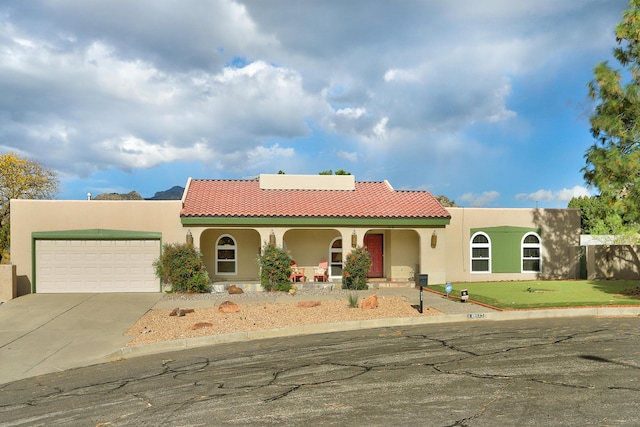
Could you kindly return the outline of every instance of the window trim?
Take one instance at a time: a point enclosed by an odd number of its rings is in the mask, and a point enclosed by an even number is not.
[[[537,233],[533,232],[528,232],[522,237],[521,242],[520,257],[520,261],[521,273],[529,273],[538,274],[542,272],[542,239]],[[528,260],[538,260],[539,270],[524,270],[524,263],[525,259]],[[530,257],[525,258],[524,254],[525,248],[538,248],[538,258]],[[535,236],[539,242],[537,244],[525,243],[525,241],[528,236]]]
[[[471,274],[490,274],[492,271],[491,261],[492,259],[491,238],[484,232],[476,232],[471,236],[470,243],[470,266],[469,266]],[[488,258],[486,259],[488,263],[488,270],[483,270],[475,271],[473,268],[473,260],[485,260],[485,258],[473,258],[473,250],[477,248],[488,248]],[[485,237],[489,243],[474,243],[474,239],[480,235]]]
[[[225,275],[228,276],[233,275],[237,275],[238,267],[237,262],[238,249],[237,240],[232,235],[228,234],[222,234],[216,239],[215,254],[215,274],[221,276]],[[234,255],[233,259],[224,259],[220,260],[218,257],[219,251],[221,249],[233,250]],[[233,272],[219,272],[219,262],[233,263]],[[220,245],[219,242],[226,237],[230,238],[235,243],[232,246],[228,245]]]

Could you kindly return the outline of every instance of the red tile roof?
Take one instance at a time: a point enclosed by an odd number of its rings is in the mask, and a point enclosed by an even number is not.
[[[428,191],[396,191],[385,182],[355,182],[355,190],[299,190],[261,189],[258,180],[191,180],[181,213],[181,217],[299,217],[362,218],[450,218],[450,214]]]

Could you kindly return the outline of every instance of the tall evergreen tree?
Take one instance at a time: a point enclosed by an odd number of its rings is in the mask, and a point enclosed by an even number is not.
[[[630,0],[628,9],[624,11],[622,21],[616,26],[615,33],[618,45],[612,53],[623,69],[614,69],[606,62],[601,63],[594,68],[594,80],[589,83],[589,95],[596,104],[594,112],[590,119],[592,136],[597,140],[585,153],[586,165],[582,170],[586,181],[589,185],[596,187],[605,198],[615,201],[615,207],[622,217],[625,224],[638,224],[640,217],[640,0]]]

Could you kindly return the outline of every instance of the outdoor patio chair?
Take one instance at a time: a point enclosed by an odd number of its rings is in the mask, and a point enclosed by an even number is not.
[[[313,274],[314,272],[313,278],[314,282],[326,282],[327,280],[327,274],[328,262],[324,261],[319,263],[318,267],[313,267]]]
[[[290,278],[292,283],[293,282],[302,282],[306,281],[306,277],[304,275],[304,270],[306,269],[297,266],[295,262],[292,262],[291,267],[292,272]]]

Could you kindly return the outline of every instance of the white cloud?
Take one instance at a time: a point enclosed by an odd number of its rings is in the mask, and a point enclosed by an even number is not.
[[[336,116],[341,116],[350,119],[357,119],[365,115],[366,113],[366,109],[362,108],[342,108],[344,109],[339,109],[335,112]]]
[[[515,196],[515,199],[521,201],[531,201],[540,202],[544,201],[549,202],[569,202],[574,197],[591,196],[591,195],[587,188],[577,185],[570,189],[564,188],[557,191],[542,189],[532,193],[520,193]]]
[[[347,160],[351,162],[356,162],[358,159],[358,153],[356,152],[350,152],[340,151],[336,154],[339,158]]]
[[[198,1],[58,0],[54,2],[18,2],[0,6],[0,146],[39,160],[69,177],[103,170],[149,168],[168,162],[203,162],[228,172],[261,167],[266,170],[287,169],[278,162],[296,157],[300,169],[319,153],[336,153],[317,169],[336,169],[335,158],[354,163],[352,171],[366,178],[449,189],[458,194],[471,189],[467,183],[482,176],[480,168],[512,162],[534,163],[537,159],[510,158],[516,140],[502,135],[526,128],[535,133],[521,88],[531,82],[549,93],[549,109],[562,103],[554,91],[540,83],[548,78],[558,84],[570,80],[589,54],[611,51],[613,26],[628,3],[624,0],[592,0],[574,3],[542,0],[537,5],[506,0],[439,2],[369,2],[365,12],[359,2],[305,2],[246,0]],[[492,192],[465,195],[472,204],[492,203]],[[492,182],[477,184],[482,188],[496,188]],[[553,192],[538,197],[565,197]]]
[[[457,203],[469,205],[471,207],[485,207],[489,205],[496,200],[499,196],[499,192],[495,191],[487,191],[479,195],[471,193],[466,193],[455,199]]]

